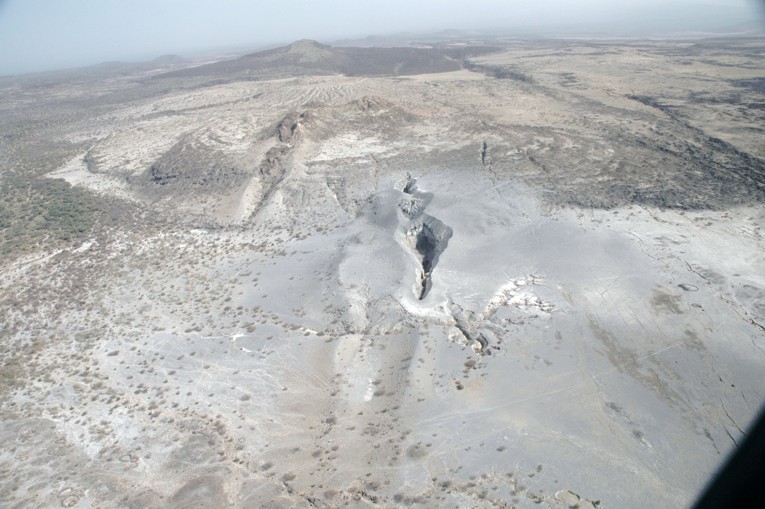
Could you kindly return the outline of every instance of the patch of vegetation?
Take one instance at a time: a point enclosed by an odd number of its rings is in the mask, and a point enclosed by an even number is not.
[[[464,68],[473,72],[478,72],[497,79],[513,80],[534,85],[535,81],[533,77],[520,71],[513,66],[503,66],[476,64],[466,60],[463,64]]]
[[[757,77],[759,78],[746,79],[732,80],[732,84],[738,87],[747,88],[756,93],[761,95],[765,95],[765,77]]]
[[[12,391],[25,387],[33,379],[43,380],[41,376],[41,366],[36,360],[45,346],[43,341],[37,337],[29,343],[16,343],[12,348],[8,348],[0,354],[0,418],[6,418],[13,415],[13,408],[4,408],[9,396]],[[6,327],[0,327],[0,335],[6,332]],[[46,381],[48,381],[46,372]]]
[[[86,237],[92,230],[96,222],[103,214],[106,208],[102,199],[85,190],[73,187],[63,180],[29,177],[10,176],[0,181],[0,256],[5,261],[43,248],[50,249],[70,246]]]
[[[26,373],[23,355],[14,352],[6,354],[0,363],[0,394],[22,384],[22,381],[25,377]]]

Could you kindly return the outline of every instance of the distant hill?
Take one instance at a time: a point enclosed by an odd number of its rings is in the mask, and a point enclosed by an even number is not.
[[[111,61],[103,62],[90,66],[74,69],[72,70],[89,71],[105,71],[128,72],[134,72],[149,71],[164,67],[173,67],[185,65],[189,65],[190,61],[178,55],[163,55],[148,61],[133,62]]]
[[[187,59],[178,55],[171,54],[169,55],[163,55],[156,58],[151,61],[152,64],[159,65],[180,65],[189,63],[190,61]]]
[[[765,24],[758,21],[751,21],[742,23],[723,28],[721,31],[734,34],[740,34],[752,36],[760,36],[765,35]]]
[[[417,74],[447,72],[461,69],[463,58],[469,54],[485,53],[497,49],[489,46],[470,46],[457,48],[445,47],[333,47],[311,40],[300,40],[288,46],[252,53],[235,59],[159,74],[155,78],[217,76],[259,78],[270,78],[305,75],[342,74],[353,76],[410,75]]]
[[[149,61],[132,62],[114,61],[108,61],[83,67],[29,73],[16,76],[0,76],[0,80],[12,79],[21,80],[29,86],[43,86],[47,84],[60,83],[66,81],[77,82],[116,79],[138,78],[157,73],[163,73],[192,65],[192,61],[177,55],[164,55]]]

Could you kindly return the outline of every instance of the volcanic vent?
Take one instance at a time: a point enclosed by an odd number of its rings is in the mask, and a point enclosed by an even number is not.
[[[432,286],[432,274],[438,262],[440,256],[446,248],[453,233],[452,229],[437,218],[424,213],[425,208],[432,198],[432,194],[419,191],[415,179],[408,177],[403,189],[405,196],[399,206],[402,213],[409,221],[406,227],[406,241],[417,257],[420,262],[417,281],[415,285],[415,293],[421,301],[426,297]]]

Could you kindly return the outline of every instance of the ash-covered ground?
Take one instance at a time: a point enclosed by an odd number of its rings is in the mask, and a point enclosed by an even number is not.
[[[197,68],[181,61],[0,79],[0,352],[0,503],[5,507],[681,507],[689,505],[716,467],[738,444],[765,397],[765,144],[765,40],[645,41],[502,40],[421,48],[335,48],[310,41]]]

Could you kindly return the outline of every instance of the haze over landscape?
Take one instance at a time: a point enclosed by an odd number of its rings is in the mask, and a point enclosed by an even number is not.
[[[153,508],[227,507],[318,508],[452,507],[581,509],[690,507],[723,460],[740,447],[765,398],[765,42],[760,6],[757,2],[498,1],[340,2],[65,1],[0,1],[0,444],[0,507]],[[745,493],[735,490],[725,502],[746,508]]]
[[[183,54],[248,48],[287,43],[304,37],[326,42],[348,38],[450,29],[530,33],[587,33],[597,35],[654,35],[674,32],[709,31],[735,32],[741,30],[740,24],[754,21],[765,27],[763,5],[757,0],[650,1],[620,0],[549,0],[534,2],[515,0],[477,0],[469,2],[374,0],[361,2],[349,0],[297,0],[287,3],[228,0],[219,3],[202,0],[138,0],[129,2],[76,0],[59,1],[39,0],[1,0],[0,5],[0,75],[91,65],[106,61],[122,60],[126,61],[147,60],[166,54]]]

